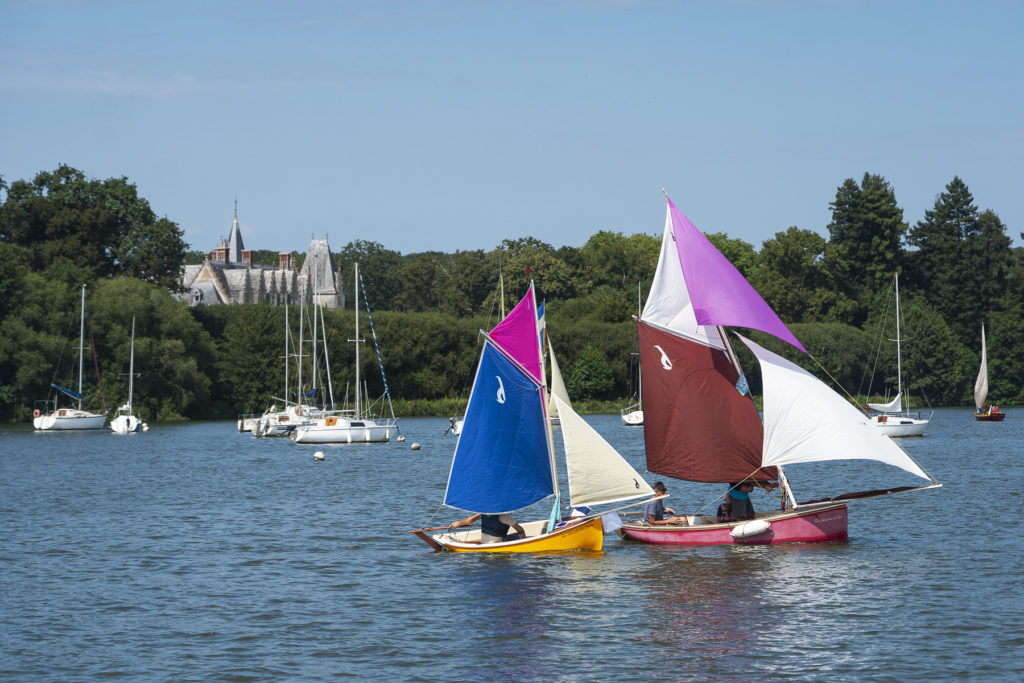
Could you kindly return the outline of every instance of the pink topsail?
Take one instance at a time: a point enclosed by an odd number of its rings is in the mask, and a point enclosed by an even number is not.
[[[756,329],[780,338],[807,354],[806,350],[776,314],[738,271],[675,205],[666,195],[670,211],[677,250],[697,322],[701,325],[742,327]]]
[[[538,384],[543,385],[544,381],[538,323],[538,314],[533,285],[532,282],[527,293],[519,303],[489,334],[490,338],[525,369]]]

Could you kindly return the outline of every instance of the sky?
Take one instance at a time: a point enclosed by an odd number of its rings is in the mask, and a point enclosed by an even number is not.
[[[245,248],[305,252],[312,238],[327,239],[335,252],[354,240],[372,241],[401,254],[498,248],[502,240],[532,237],[554,246],[581,246],[599,230],[660,235],[666,214],[662,188],[699,228],[760,245],[791,225],[827,236],[831,202],[845,179],[879,173],[890,183],[908,224],[915,225],[956,175],[967,184],[979,209],[997,212],[1017,246],[1024,242],[1024,39],[1024,2],[1005,0],[435,0],[159,1],[0,0],[0,174],[8,183],[68,164],[95,179],[126,177],[159,215],[178,223],[190,248],[209,252],[229,233],[236,204]]]

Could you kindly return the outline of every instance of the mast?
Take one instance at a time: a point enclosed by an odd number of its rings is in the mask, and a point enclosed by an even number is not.
[[[638,369],[638,401],[642,410],[643,406],[642,399],[642,373],[640,370],[640,361],[639,348],[637,355]],[[639,319],[642,314],[642,308],[641,301],[642,303],[641,283],[638,279],[638,311],[637,318]]]
[[[133,316],[132,334],[131,343],[130,371],[129,374],[129,388],[128,403],[127,401],[129,416],[132,412],[133,384],[134,376],[134,348],[135,326],[135,316]]]
[[[77,407],[80,411],[82,404],[82,385],[84,361],[84,333],[85,311],[86,285],[82,284],[81,303],[80,343],[79,348],[80,353],[79,362],[78,390]]]
[[[285,334],[284,349],[285,371],[284,378],[285,390],[283,395],[285,402],[285,409],[287,409],[288,400],[289,374],[289,364],[290,360],[289,355],[289,336],[290,332],[288,316],[288,304],[285,302]]]
[[[360,357],[359,348],[362,340],[359,337],[359,309],[358,305],[359,297],[359,280],[358,263],[354,264],[354,295],[355,332],[354,339],[348,340],[355,343],[355,417],[361,417],[361,398],[360,377],[359,373],[360,365]]]
[[[302,380],[302,371],[303,367],[302,358],[303,357],[304,313],[305,304],[304,297],[300,297],[300,311],[299,338],[297,358],[297,388],[296,405],[303,401],[304,388]],[[286,401],[287,399],[287,391],[286,393]]]
[[[902,378],[901,363],[900,326],[900,307],[899,300],[898,277],[898,272],[894,274],[895,282],[896,306],[896,334],[897,352],[898,372],[897,376],[898,384],[898,396],[902,395],[902,386],[901,382]],[[902,401],[902,396],[900,400]]]
[[[314,259],[314,279],[312,289],[313,322],[312,361],[312,387],[314,399],[319,398],[316,396],[317,374],[317,320],[318,298],[318,263]],[[322,404],[320,408],[326,408]]]

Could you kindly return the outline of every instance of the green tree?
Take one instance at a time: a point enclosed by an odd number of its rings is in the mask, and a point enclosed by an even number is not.
[[[372,307],[377,310],[393,310],[396,291],[394,272],[403,266],[402,258],[398,252],[387,249],[377,242],[357,240],[348,243],[337,255],[336,262],[338,269],[342,275],[342,286],[348,291],[352,291],[352,281],[355,263],[359,264],[360,274]],[[346,300],[346,307],[352,310],[353,304],[350,295]]]
[[[614,381],[606,358],[594,345],[587,344],[576,359],[570,376],[566,384],[566,388],[573,399],[588,399],[592,398],[603,399],[613,398]]]
[[[855,299],[861,298],[867,293],[884,289],[888,280],[901,266],[902,242],[908,227],[903,218],[903,210],[898,206],[892,186],[880,175],[865,173],[859,187],[849,178],[838,188],[835,200],[829,205],[832,209],[832,221],[828,226],[832,248],[826,254],[832,260],[827,269],[833,273],[840,291]]]
[[[821,321],[850,322],[853,318],[858,305],[843,294],[829,288],[830,280],[824,269],[825,239],[816,233],[793,226],[765,241],[754,266],[748,276],[749,281],[782,319],[792,323]]]
[[[62,258],[99,276],[125,275],[149,281],[169,289],[175,287],[185,251],[181,232],[176,224],[165,218],[157,218],[147,200],[138,196],[136,187],[125,178],[113,178],[102,181],[86,179],[84,173],[62,164],[55,172],[39,172],[31,182],[17,181],[8,188],[6,198],[0,209],[0,240],[28,248],[32,256],[32,269],[43,270]]]
[[[909,242],[918,249],[909,254],[911,275],[916,286],[925,292],[931,304],[945,311],[949,323],[962,344],[971,344],[979,333],[981,323],[994,307],[1002,305],[1010,280],[1014,260],[1006,228],[992,211],[986,211],[979,215],[970,191],[960,178],[955,177],[935,201],[933,209],[926,211],[925,216],[910,232]]]

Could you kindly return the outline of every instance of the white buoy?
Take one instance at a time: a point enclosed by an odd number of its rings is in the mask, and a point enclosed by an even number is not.
[[[411,450],[420,450],[420,444],[417,442],[415,442],[410,446]]]
[[[147,432],[149,429],[149,427],[147,423],[142,423],[142,431]]]
[[[317,461],[322,461],[325,459],[325,455],[322,451],[318,451],[314,453],[314,460]]]
[[[404,435],[399,435],[396,440],[399,442],[404,442],[405,440],[405,439]]]

